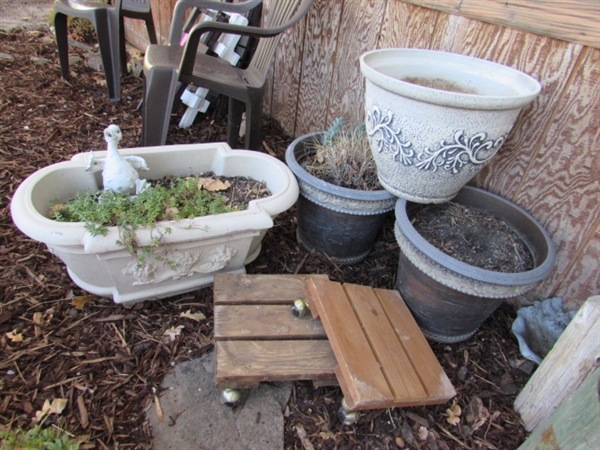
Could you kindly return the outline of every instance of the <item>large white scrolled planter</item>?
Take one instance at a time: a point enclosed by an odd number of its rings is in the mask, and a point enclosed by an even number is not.
[[[116,242],[120,239],[118,227],[111,227],[107,236],[91,236],[83,223],[56,222],[48,217],[49,205],[55,200],[66,201],[74,197],[76,192],[94,192],[102,188],[102,174],[85,172],[88,155],[78,154],[70,161],[54,164],[41,169],[28,177],[17,189],[11,202],[11,211],[14,222],[21,231],[32,239],[42,242],[67,265],[69,275],[79,287],[98,296],[112,297],[116,303],[132,304],[139,301],[157,299],[191,291],[212,282],[216,273],[244,273],[246,264],[254,260],[260,252],[262,240],[268,229],[273,227],[273,217],[295,205],[299,191],[295,176],[284,163],[268,155],[249,150],[232,150],[226,143],[213,143],[122,149],[121,155],[136,155],[144,158],[150,169],[143,177],[150,181],[169,176],[197,175],[211,171],[222,176],[242,176],[265,182],[272,195],[268,197],[252,201],[246,210],[185,220],[160,222],[154,227],[135,230],[139,247],[150,247],[153,241],[160,237],[160,246],[151,250],[150,256],[142,260],[134,257],[121,245]],[[104,157],[107,152],[94,152],[97,157]]]
[[[533,100],[540,93],[541,85],[527,74],[500,64],[468,56],[438,51],[414,49],[383,49],[364,53],[360,59],[361,71],[366,80],[365,102],[366,126],[378,170],[379,180],[384,188],[398,197],[418,203],[440,203],[452,199],[464,185],[478,173],[500,148],[516,121],[522,108]]]

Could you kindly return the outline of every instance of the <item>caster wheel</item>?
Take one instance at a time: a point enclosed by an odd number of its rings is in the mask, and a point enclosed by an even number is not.
[[[310,310],[308,305],[303,299],[298,298],[294,302],[291,308],[291,310],[294,316],[299,317],[304,317],[308,314]]]
[[[229,407],[233,407],[238,404],[241,398],[241,391],[234,389],[224,389],[221,394],[221,402],[225,405]]]
[[[344,398],[342,404],[338,412],[338,416],[340,421],[345,425],[352,425],[359,421],[358,420],[360,415],[358,411],[349,411]]]

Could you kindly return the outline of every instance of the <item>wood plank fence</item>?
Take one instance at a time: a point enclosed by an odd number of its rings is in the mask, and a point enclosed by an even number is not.
[[[557,248],[557,263],[553,274],[523,301],[561,295],[570,309],[578,308],[589,296],[600,294],[600,4],[597,0],[571,0],[560,2],[477,0],[315,0],[315,4],[304,21],[284,35],[273,65],[264,113],[274,119],[292,136],[326,129],[336,117],[342,117],[350,124],[364,121],[363,100],[364,82],[359,69],[359,58],[362,53],[376,48],[407,47],[440,50],[470,55],[504,64],[526,72],[542,82],[542,94],[523,111],[509,138],[495,158],[474,180],[474,184],[499,194],[527,209],[547,228]],[[160,37],[166,42],[174,0],[152,0]],[[145,47],[145,30],[133,23],[128,28],[128,38],[141,48]],[[270,2],[286,0],[265,0],[266,7]]]

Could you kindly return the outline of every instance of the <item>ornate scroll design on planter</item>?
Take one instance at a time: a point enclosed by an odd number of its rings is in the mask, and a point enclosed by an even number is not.
[[[502,136],[495,140],[487,139],[486,132],[480,132],[470,136],[465,136],[464,130],[455,131],[452,142],[441,141],[439,148],[432,150],[426,147],[425,152],[417,156],[411,146],[411,142],[402,142],[400,129],[394,130],[392,126],[394,115],[390,109],[384,116],[376,105],[371,112],[367,112],[367,133],[374,141],[379,152],[392,153],[394,160],[400,159],[403,164],[409,166],[415,164],[420,170],[430,170],[434,172],[441,168],[456,174],[465,166],[469,164],[474,171],[491,159],[507,137]]]
[[[502,136],[496,140],[487,140],[487,135],[484,131],[469,137],[466,137],[463,130],[456,132],[454,136],[454,142],[447,142],[443,140],[440,143],[440,148],[436,150],[430,150],[428,147],[423,154],[419,156],[419,161],[416,165],[419,169],[436,171],[440,167],[455,174],[459,172],[465,165],[472,164],[472,169],[476,169],[483,165],[493,157],[498,149],[504,142],[506,136]]]
[[[175,280],[193,275],[197,273],[211,273],[223,269],[235,255],[237,251],[234,247],[224,246],[219,246],[208,253],[207,257],[202,260],[203,249],[170,251],[166,249],[160,252],[156,252],[142,260],[138,258],[132,259],[122,271],[123,275],[131,275],[134,279],[132,285],[141,285],[162,282],[171,279]]]
[[[391,125],[395,116],[389,109],[385,117],[381,112],[378,107],[374,106],[371,112],[367,112],[367,133],[374,141],[377,147],[378,151],[384,153],[391,152],[395,161],[400,156],[402,163],[406,165],[413,165],[412,159],[415,155],[411,142],[403,142],[401,138],[401,134],[400,130],[394,130]]]

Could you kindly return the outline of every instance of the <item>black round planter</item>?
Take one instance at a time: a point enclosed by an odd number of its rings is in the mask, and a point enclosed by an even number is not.
[[[302,136],[292,142],[286,152],[286,163],[295,175],[299,183],[300,193],[297,203],[297,238],[306,249],[319,251],[326,254],[339,264],[344,265],[358,263],[366,257],[373,245],[387,213],[394,208],[396,197],[384,190],[372,191],[357,190],[345,188],[328,183],[308,173],[301,165],[302,159],[315,153],[315,144],[323,138],[323,131]]]
[[[534,269],[518,273],[501,273],[483,269],[461,262],[439,250],[422,237],[413,226],[409,217],[409,210],[416,205],[399,198],[395,209],[396,218],[395,235],[401,251],[399,261],[396,288],[400,293],[426,336],[432,340],[449,343],[467,340],[504,300],[525,293],[550,274],[554,267],[555,253],[553,243],[544,228],[525,210],[501,197],[481,189],[469,186],[462,189],[453,201],[472,207],[486,210],[503,219],[521,235],[533,255]]]

